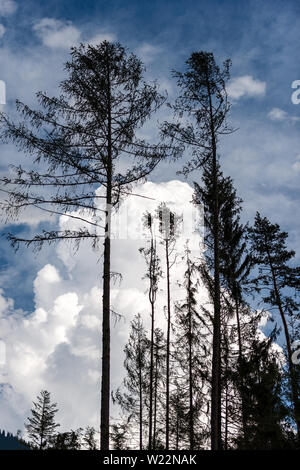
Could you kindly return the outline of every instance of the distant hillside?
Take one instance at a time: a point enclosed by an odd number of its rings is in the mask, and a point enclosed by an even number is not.
[[[25,444],[12,434],[8,432],[6,434],[5,431],[0,431],[0,450],[30,450],[30,447]]]

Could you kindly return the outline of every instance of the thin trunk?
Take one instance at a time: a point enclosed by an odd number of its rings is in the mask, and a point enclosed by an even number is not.
[[[141,349],[140,338],[139,339],[139,430],[140,450],[144,449],[143,448],[143,402],[142,373],[141,353]]]
[[[169,448],[169,424],[170,402],[170,346],[171,324],[171,311],[170,288],[170,274],[169,251],[169,244],[167,238],[165,242],[166,256],[166,262],[167,284],[167,340],[166,363],[166,450],[170,449]]]
[[[225,366],[225,430],[224,449],[227,450],[228,448],[228,423],[229,419],[228,404],[228,358],[228,348],[227,337],[225,340],[226,347]]]
[[[109,450],[109,418],[110,396],[110,233],[105,237],[104,248],[104,263],[103,286],[103,312],[102,335],[102,371],[101,394],[101,450]],[[109,200],[112,193],[107,194],[107,207],[106,211],[107,217],[106,228],[110,223],[110,204]],[[109,193],[109,187],[107,187],[107,193]]]
[[[153,235],[151,235],[151,249],[149,271],[150,284],[149,293],[149,298],[151,305],[151,335],[150,358],[150,388],[149,395],[150,393],[149,408],[149,442],[148,446],[150,451],[152,449],[153,433],[153,377],[154,355],[154,336],[155,314],[155,298],[156,294],[155,291],[155,287],[153,277],[155,275],[156,267],[156,248],[153,239]]]
[[[240,323],[239,308],[239,304],[237,299],[236,298],[235,303],[236,316],[237,324],[238,340],[239,352],[239,356],[241,359],[242,355],[242,348],[241,331]]]
[[[152,303],[151,306],[151,338],[150,359],[150,390],[149,395],[150,393],[149,408],[149,450],[153,449],[152,448],[152,439],[153,419],[153,380],[154,350],[154,345],[153,347],[154,339],[154,313],[155,315],[154,307],[154,303]]]
[[[189,344],[189,355],[188,359],[189,365],[189,430],[190,450],[193,450],[194,446],[194,421],[193,398],[193,371],[192,342],[192,311],[190,303],[190,298],[188,301],[188,308],[189,330],[188,338]],[[191,278],[190,265],[189,267],[188,290],[188,296],[191,290]]]
[[[246,440],[247,428],[247,421],[245,409],[245,400],[244,391],[243,387],[244,387],[243,377],[241,373],[240,376],[241,398],[242,415],[243,429],[244,440],[245,438]],[[243,351],[242,349],[241,328],[240,324],[239,307],[239,303],[237,299],[235,301],[236,316],[237,324],[238,337],[239,355],[239,364],[241,368]]]
[[[228,385],[226,381],[225,401],[225,436],[224,449],[227,450],[228,448]]]
[[[112,156],[111,133],[110,80],[108,67],[108,72],[107,76],[108,82],[108,132],[107,139],[108,143],[107,148],[107,177],[106,200],[106,217],[105,232],[104,251],[103,274],[103,311],[102,334],[102,369],[101,392],[101,413],[100,446],[101,450],[109,450],[109,431],[110,397],[110,267],[111,237],[111,214],[112,192]]]
[[[155,450],[156,446],[156,437],[157,417],[157,402],[158,382],[158,349],[156,345],[156,349],[155,368],[155,374],[154,393],[154,415],[153,422],[154,420],[153,429],[153,450]]]
[[[179,412],[177,409],[176,420],[176,450],[178,450],[179,446]]]
[[[43,446],[44,432],[44,424],[42,426],[40,438],[40,443],[39,450],[42,450]],[[42,412],[42,416],[41,421],[44,423],[45,419],[45,397],[43,400]]]
[[[220,285],[219,262],[219,213],[218,190],[217,159],[216,143],[210,87],[208,82],[208,90],[210,114],[210,127],[212,143],[213,173],[214,210],[213,215],[214,255],[214,311],[213,336],[212,378],[211,401],[211,450],[220,450],[222,446],[221,435],[221,369],[220,365],[221,359],[221,350],[220,346],[221,336],[220,299]]]

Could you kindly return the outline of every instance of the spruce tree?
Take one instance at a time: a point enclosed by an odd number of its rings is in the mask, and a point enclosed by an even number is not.
[[[242,200],[238,197],[231,178],[224,176],[220,169],[218,175],[219,181],[218,189],[219,211],[219,234],[220,250],[219,254],[220,264],[220,284],[223,290],[221,302],[221,315],[223,325],[222,332],[224,340],[224,352],[225,362],[228,361],[228,354],[231,354],[229,345],[237,341],[238,345],[238,357],[240,361],[243,354],[243,343],[242,320],[243,312],[248,315],[248,308],[244,295],[248,290],[248,280],[252,265],[252,262],[247,250],[247,226],[243,225],[240,220],[240,216],[242,209]],[[212,227],[212,218],[213,209],[211,189],[211,178],[210,173],[204,170],[203,175],[203,185],[201,186],[195,183],[195,202],[204,204],[205,212],[205,222],[207,227]],[[213,242],[211,230],[206,230],[206,245],[208,249],[206,252],[206,264],[211,267],[213,263],[213,258],[211,248]],[[232,321],[227,321],[235,316],[237,329],[237,338],[233,335]],[[243,424],[245,424],[246,418],[243,407],[243,396],[241,396]],[[214,296],[213,286],[208,286],[212,297]],[[228,387],[228,381],[225,376],[223,383]],[[206,280],[210,274],[206,271]],[[226,370],[228,364],[223,364]],[[229,327],[231,331],[225,331]],[[203,266],[202,271],[206,268]]]
[[[243,374],[243,381],[238,375],[236,385],[238,388],[242,387],[241,394],[244,398],[243,404],[247,418],[246,425],[243,429],[242,434],[238,435],[235,439],[238,448],[242,449],[263,450],[261,449],[272,450],[289,447],[286,431],[284,425],[287,419],[287,410],[282,395],[282,374],[281,365],[282,361],[273,346],[273,344],[278,334],[278,330],[274,329],[269,338],[262,339],[255,333],[253,337],[248,339],[250,346],[248,354],[242,357],[238,374]]]
[[[147,413],[149,404],[147,402],[149,391],[149,359],[150,353],[149,342],[147,338],[145,329],[139,314],[131,321],[131,329],[128,341],[124,348],[125,358],[124,362],[125,376],[123,383],[124,391],[118,389],[113,395],[114,402],[120,405],[125,415],[128,422],[133,423],[138,427],[139,445],[139,449],[143,450],[144,446],[145,424],[145,416]]]
[[[195,170],[204,168],[210,174],[212,217],[210,229],[213,237],[213,262],[212,271],[214,287],[213,351],[212,358],[211,417],[211,449],[216,450],[221,448],[221,325],[220,302],[220,230],[219,223],[220,213],[218,196],[219,176],[218,170],[219,152],[219,140],[221,136],[232,132],[226,120],[230,107],[227,99],[226,82],[229,78],[230,61],[224,61],[223,71],[216,63],[213,54],[201,51],[193,53],[186,63],[186,69],[184,73],[174,72],[174,76],[177,80],[181,93],[173,108],[178,117],[177,122],[165,123],[162,127],[162,135],[181,148],[190,147],[192,155],[183,168],[183,173],[186,175]],[[180,120],[185,117],[184,123]]]
[[[85,449],[88,450],[97,450],[96,436],[96,432],[95,428],[91,426],[87,426],[84,431],[82,438],[83,444]]]
[[[263,300],[270,310],[278,312],[280,316],[283,327],[287,352],[287,359],[290,389],[298,440],[298,446],[300,446],[300,394],[299,383],[297,377],[297,369],[293,362],[292,353],[291,337],[289,327],[289,318],[299,321],[299,304],[294,294],[299,293],[300,283],[300,268],[290,266],[290,262],[295,255],[294,251],[288,249],[286,244],[288,233],[281,231],[278,224],[273,224],[266,218],[257,213],[255,219],[254,226],[249,229],[249,236],[251,244],[253,261],[258,267],[258,274],[253,280],[255,287],[263,293]]]
[[[204,398],[205,394],[203,390],[207,377],[207,368],[205,348],[204,344],[207,339],[207,335],[206,328],[203,328],[203,319],[197,305],[196,295],[198,288],[198,284],[196,276],[198,271],[196,266],[192,261],[190,257],[190,251],[187,245],[185,252],[186,264],[183,286],[186,292],[185,302],[176,304],[176,345],[175,354],[177,365],[177,372],[176,383],[185,394],[185,409],[186,429],[188,433],[188,448],[191,450],[198,448],[203,439],[202,430],[199,425],[200,423],[199,418],[204,411]]]
[[[68,432],[59,433],[55,435],[51,438],[49,442],[50,444],[50,449],[57,450],[80,450],[81,446],[82,428],[78,428],[76,431],[72,430]]]
[[[166,413],[165,386],[167,377],[166,374],[166,339],[162,330],[158,328],[155,328],[154,337],[154,384],[153,425],[153,442],[152,446],[153,450],[161,449],[165,449],[166,445],[164,441],[166,437],[165,419]]]
[[[189,443],[187,436],[188,436],[188,424],[186,417],[186,405],[187,401],[186,390],[183,388],[181,383],[182,377],[177,373],[174,378],[174,388],[171,392],[170,403],[170,415],[171,417],[170,422],[171,424],[170,429],[171,445],[173,449],[178,450],[188,447]],[[176,365],[176,359],[175,362],[175,367]]]
[[[54,436],[56,428],[60,426],[59,424],[55,422],[55,415],[58,411],[56,402],[51,404],[50,393],[43,389],[37,397],[37,401],[32,403],[34,407],[31,410],[31,416],[27,418],[25,425],[29,438],[33,446],[39,450],[43,450],[48,447],[50,440]]]
[[[117,424],[113,424],[111,427],[111,440],[113,445],[113,449],[116,450],[127,450],[130,448],[129,445],[129,437],[128,430],[129,426],[128,422],[124,422]]]

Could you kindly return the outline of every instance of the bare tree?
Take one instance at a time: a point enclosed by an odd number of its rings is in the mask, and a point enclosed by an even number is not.
[[[1,114],[1,139],[6,142],[15,142],[20,150],[33,158],[34,164],[40,166],[41,171],[16,167],[12,169],[15,174],[1,179],[6,188],[1,190],[8,198],[0,204],[8,219],[17,217],[21,210],[34,207],[53,215],[65,215],[81,224],[77,230],[44,230],[30,239],[23,239],[13,235],[8,236],[16,248],[22,242],[39,248],[45,243],[51,243],[59,240],[74,241],[77,246],[84,239],[90,240],[94,248],[104,236],[103,271],[103,293],[101,419],[101,449],[109,449],[110,369],[110,340],[111,224],[112,212],[124,196],[131,194],[134,183],[147,177],[167,152],[166,146],[148,143],[136,136],[136,132],[145,122],[164,102],[164,98],[158,93],[156,85],[147,84],[143,79],[144,66],[136,56],[127,52],[120,44],[105,41],[98,46],[84,45],[71,49],[71,59],[65,67],[69,77],[60,84],[61,94],[57,97],[49,97],[40,91],[37,96],[40,107],[36,111],[17,101],[18,112],[25,119],[18,123],[13,123],[7,115]]]
[[[148,295],[151,308],[151,325],[150,360],[150,378],[149,395],[150,393],[149,402],[149,441],[148,446],[150,451],[153,447],[153,422],[154,400],[154,346],[155,324],[155,307],[159,281],[162,274],[160,265],[160,261],[157,252],[157,246],[153,223],[153,217],[150,213],[146,213],[144,217],[144,222],[150,233],[150,242],[148,247],[140,248],[140,251],[143,255],[145,259],[147,267],[146,277],[149,282]]]
[[[166,442],[165,446],[167,451],[169,449],[170,433],[170,370],[171,338],[171,282],[170,275],[172,267],[176,261],[175,246],[178,226],[180,219],[177,215],[170,211],[170,210],[165,203],[161,203],[157,210],[159,221],[159,231],[161,239],[161,242],[164,246],[166,269],[167,293],[167,327],[166,350]]]

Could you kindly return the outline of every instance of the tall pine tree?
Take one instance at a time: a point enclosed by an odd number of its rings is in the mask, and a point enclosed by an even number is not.
[[[220,136],[232,132],[226,120],[230,107],[227,99],[226,82],[229,78],[230,61],[225,61],[222,71],[217,64],[213,54],[201,51],[193,53],[186,63],[186,69],[184,73],[174,72],[181,93],[173,108],[178,117],[178,122],[166,123],[162,126],[162,135],[177,144],[177,148],[190,147],[192,156],[183,168],[183,173],[187,174],[194,170],[203,168],[210,173],[212,216],[210,228],[213,240],[212,252],[213,256],[213,262],[212,271],[214,287],[213,351],[212,358],[211,417],[211,449],[216,450],[221,448],[221,324],[220,301],[220,229],[219,224],[220,212],[218,195],[219,177],[218,168]],[[184,124],[181,120],[181,116],[185,118]]]

